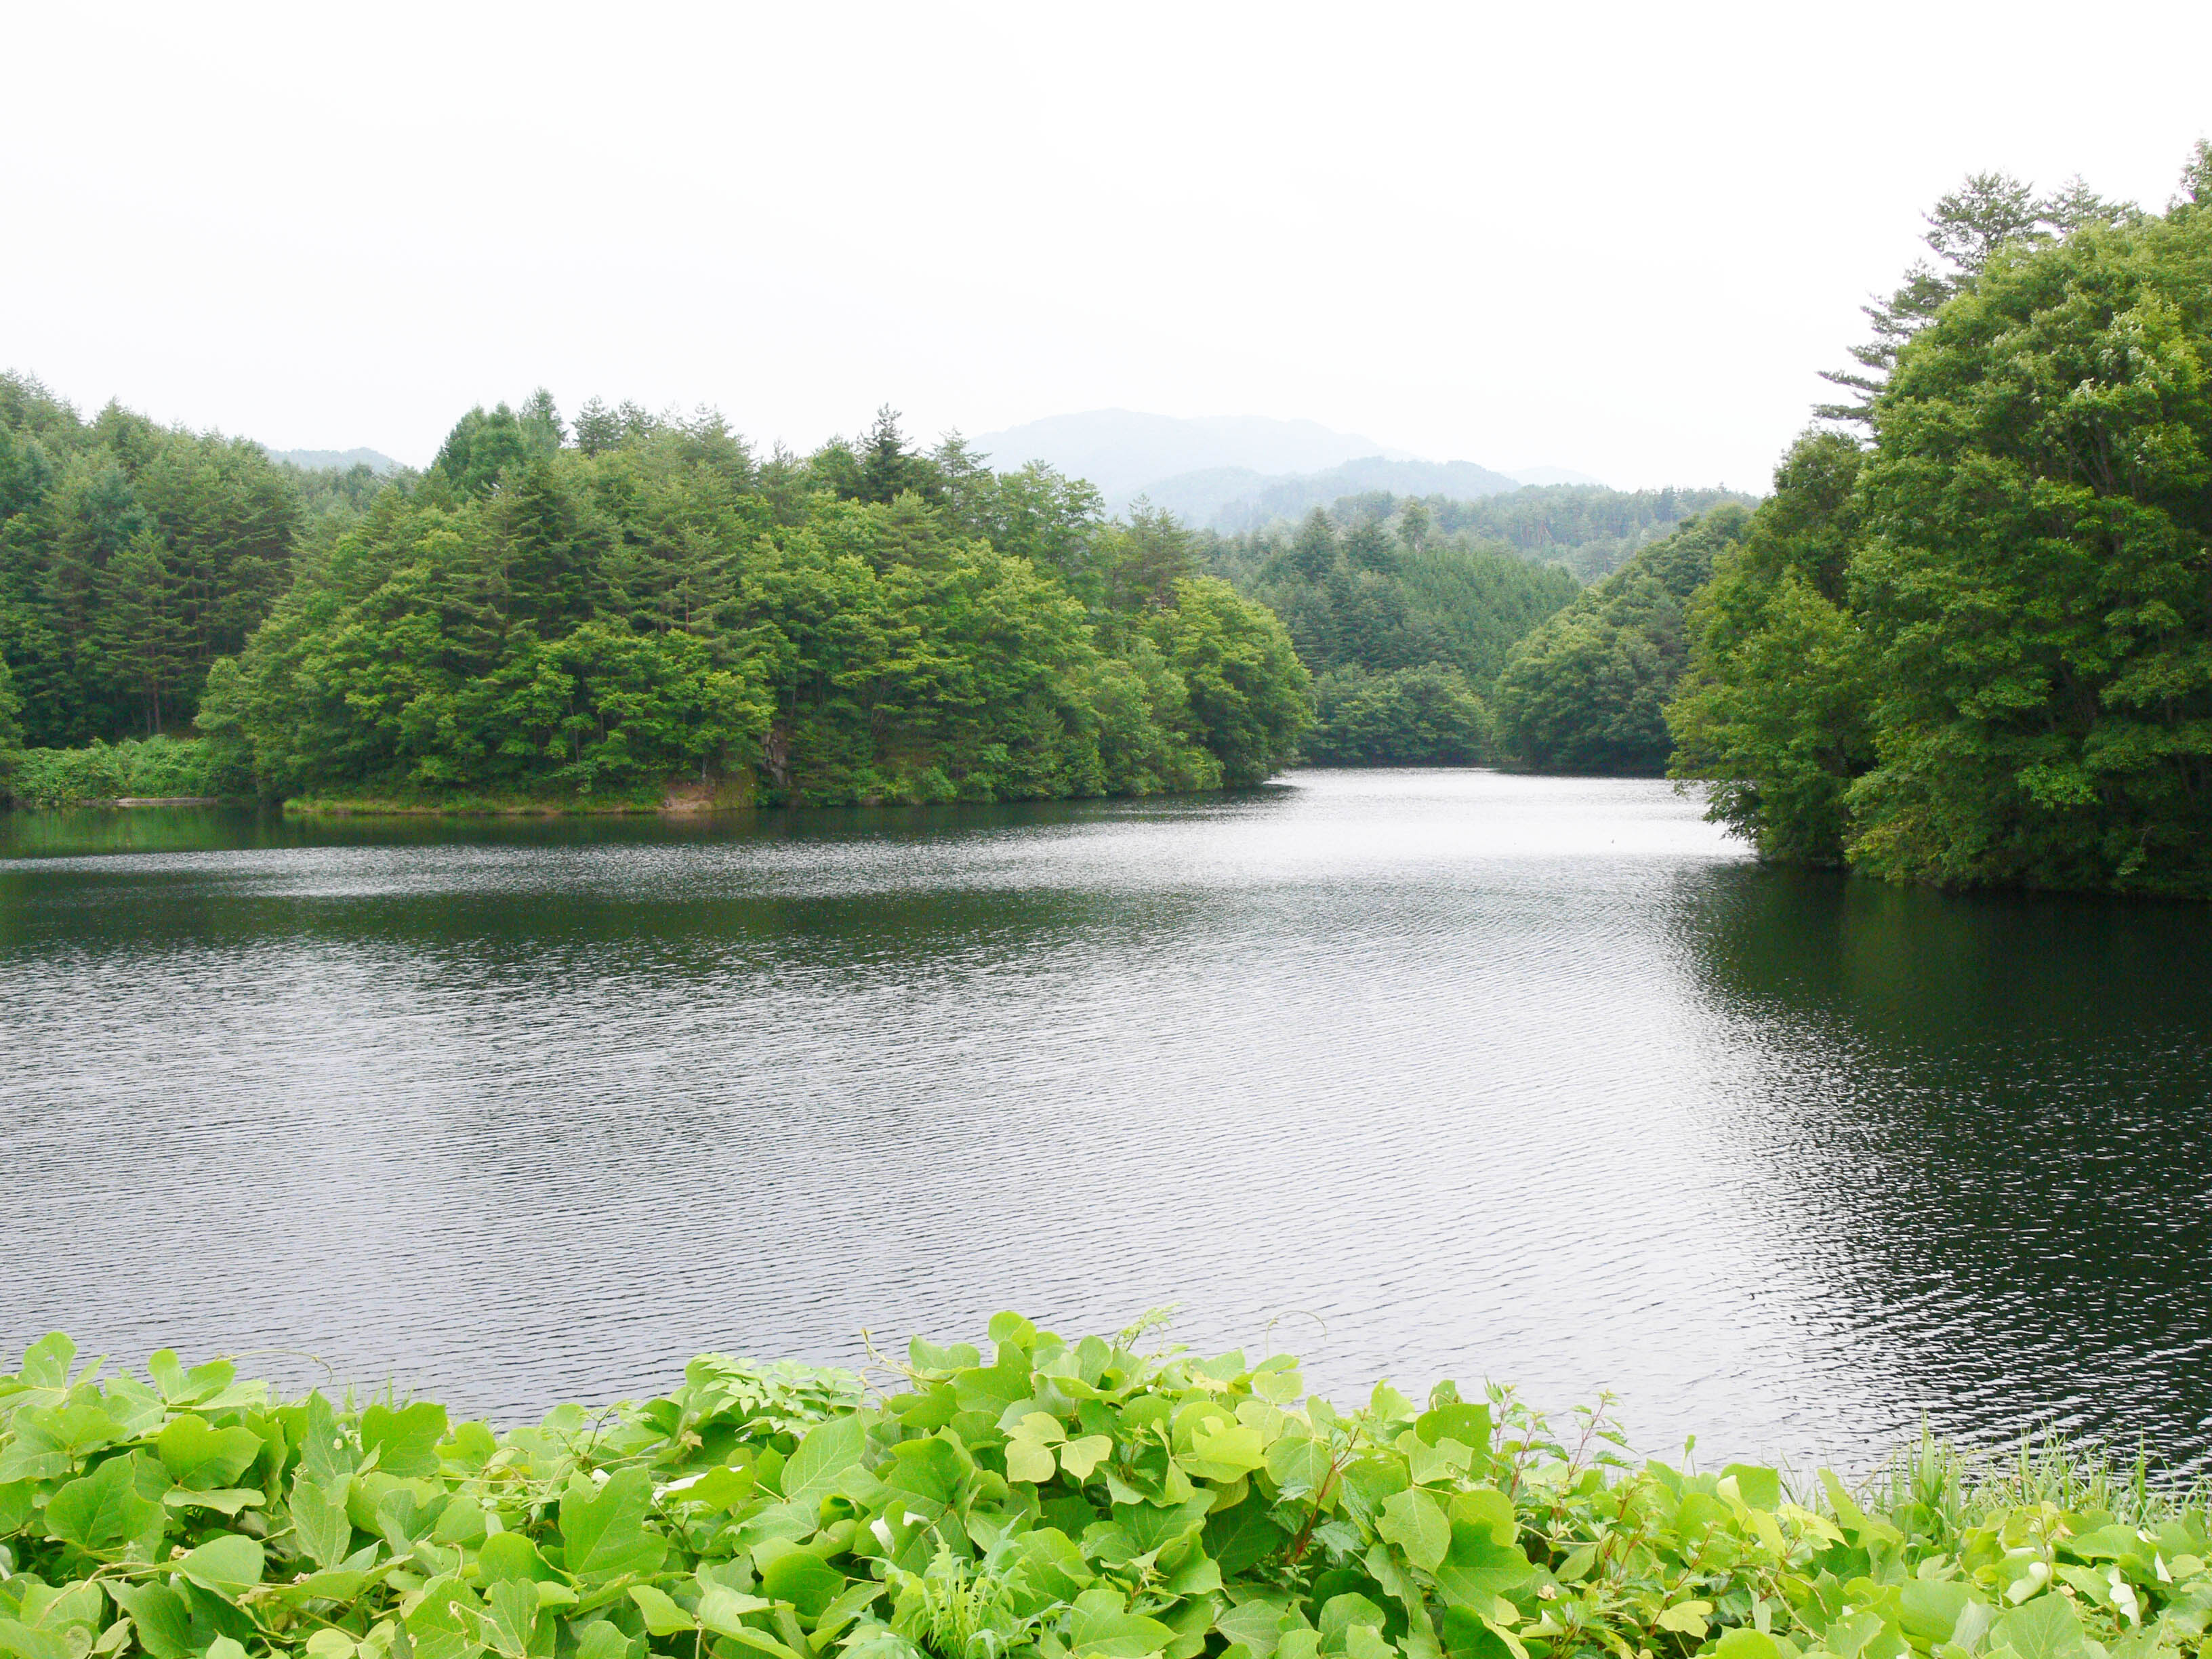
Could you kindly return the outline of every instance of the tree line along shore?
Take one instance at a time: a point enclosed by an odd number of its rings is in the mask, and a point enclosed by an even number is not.
[[[1712,815],[1771,859],[1938,883],[2212,896],[2212,151],[2201,145],[2163,213],[2101,199],[2078,184],[2045,198],[1999,174],[1974,178],[1929,215],[1929,258],[1869,311],[1874,334],[1759,501],[1722,491],[1537,489],[1476,504],[1370,495],[1235,537],[1190,531],[1144,505],[1109,520],[1095,489],[1039,465],[998,472],[956,436],[921,452],[885,410],[861,438],[760,457],[708,411],[682,418],[591,403],[568,422],[546,395],[466,415],[423,472],[301,470],[245,441],[161,428],[112,404],[88,422],[23,375],[0,376],[0,783],[22,805],[146,795],[283,798],[323,806],[603,808],[1052,799],[1249,786],[1292,764],[1485,764],[1672,777],[1705,787]]]

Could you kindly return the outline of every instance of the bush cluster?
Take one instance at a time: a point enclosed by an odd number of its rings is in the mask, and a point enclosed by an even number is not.
[[[0,773],[0,793],[25,806],[46,807],[136,797],[206,797],[232,799],[251,797],[254,788],[249,758],[241,747],[206,739],[159,736],[146,739],[127,739],[112,745],[97,739],[79,749],[33,749],[21,751],[12,773]]]

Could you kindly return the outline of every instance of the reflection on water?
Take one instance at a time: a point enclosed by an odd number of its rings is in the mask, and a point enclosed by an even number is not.
[[[0,817],[0,1138],[13,1271],[0,1279],[0,1340],[60,1324],[122,1358],[156,1346],[312,1349],[351,1380],[397,1379],[494,1415],[654,1388],[701,1347],[856,1359],[860,1332],[970,1335],[999,1305],[1091,1329],[1175,1302],[1185,1340],[1297,1349],[1323,1389],[1493,1375],[1557,1406],[1612,1388],[1638,1444],[1863,1460],[1919,1423],[1990,1435],[2051,1419],[2202,1456],[2212,1440],[2208,965],[2201,908],[1936,895],[1758,869],[1661,785],[1447,772],[1308,773],[1268,791],[1177,801],[575,823],[300,824],[210,811]]]

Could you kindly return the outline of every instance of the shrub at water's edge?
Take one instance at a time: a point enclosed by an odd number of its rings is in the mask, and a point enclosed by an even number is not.
[[[0,1382],[0,1655],[10,1659],[243,1659],[303,1652],[318,1659],[997,1659],[1017,1651],[1119,1659],[1689,1659],[1902,1658],[2148,1659],[2202,1653],[2212,1598],[2206,1507],[2049,1462],[1977,1489],[1956,1459],[1927,1447],[1856,1496],[1832,1475],[1800,1498],[1771,1468],[1737,1464],[1703,1475],[1628,1460],[1601,1419],[1558,1433],[1502,1389],[1468,1401],[1446,1383],[1418,1404],[1384,1384],[1348,1412],[1304,1395],[1294,1359],[1139,1353],[1139,1330],[1069,1343],[1005,1314],[991,1322],[992,1349],[915,1342],[872,1389],[850,1372],[702,1357],[666,1397],[593,1413],[572,1406],[503,1434],[424,1401],[276,1401],[222,1360],[189,1369],[161,1352],[145,1381],[74,1371],[73,1346],[50,1336]]]
[[[97,739],[80,749],[35,749],[21,751],[13,774],[0,777],[0,799],[12,798],[21,806],[49,807],[132,799],[246,799],[255,793],[249,757],[240,746],[206,738],[159,736],[109,744]]]

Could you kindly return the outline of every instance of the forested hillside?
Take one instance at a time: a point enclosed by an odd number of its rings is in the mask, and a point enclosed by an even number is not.
[[[1411,495],[1375,490],[1337,495],[1327,508],[1332,519],[1345,526],[1365,520],[1394,520],[1413,512],[1428,542],[1516,553],[1528,561],[1561,565],[1584,583],[1598,580],[1621,567],[1637,550],[1670,532],[1680,522],[1726,502],[1753,507],[1758,497],[1721,489],[1615,490],[1598,485],[1559,484],[1522,488],[1473,500],[1438,495]],[[1295,532],[1295,525],[1278,517],[1261,530],[1261,539],[1275,540]]]
[[[1691,674],[1671,714],[1677,775],[1712,783],[1712,812],[1772,856],[1936,882],[2098,888],[2212,896],[2212,148],[2201,143],[2166,215],[2103,201],[2078,186],[2046,199],[2002,177],[1977,178],[1932,214],[1928,243],[1940,264],[1920,266],[1874,315],[1875,336],[1838,382],[1853,396],[1829,415],[1863,424],[1866,441],[1808,434],[1782,464],[1776,493],[1691,610]]]
[[[1142,533],[1102,521],[1094,490],[1039,467],[997,476],[953,442],[927,456],[908,447],[887,413],[864,441],[761,462],[713,416],[678,422],[589,405],[569,433],[542,393],[519,410],[471,411],[419,483],[380,490],[358,525],[310,562],[240,655],[214,675],[199,723],[210,734],[246,743],[264,787],[291,795],[657,796],[669,777],[688,775],[732,798],[800,802],[1030,798],[1198,788],[1259,781],[1287,762],[1307,714],[1307,681],[1279,622]]]
[[[364,465],[317,472],[276,465],[254,444],[164,429],[112,406],[88,424],[27,380],[9,380],[0,470],[6,586],[0,604],[0,770],[18,726],[35,752],[17,779],[37,799],[131,792],[133,775],[253,782],[270,793],[391,800],[656,799],[677,775],[722,799],[805,802],[1043,797],[1199,788],[1259,781],[1288,762],[1310,709],[1309,681],[1277,619],[1199,570],[1185,538],[1104,520],[1095,490],[1041,467],[994,475],[956,441],[920,454],[885,414],[865,440],[761,462],[713,416],[678,422],[591,404],[569,430],[546,396],[464,417],[427,473],[387,480]],[[175,744],[102,743],[194,725],[208,741],[182,759]]]
[[[168,429],[112,404],[88,422],[27,377],[0,374],[0,656],[9,663],[28,742],[58,747],[160,732],[190,721],[210,665],[239,649],[289,583],[297,551],[345,488],[336,475],[316,481],[313,501],[301,489],[301,473],[271,462],[258,444]]]
[[[1493,703],[1498,753],[1511,763],[1536,769],[1657,775],[1666,769],[1671,744],[1663,710],[1682,674],[1686,657],[1686,613],[1693,595],[1711,574],[1717,559],[1745,536],[1751,514],[1730,501],[1682,525],[1536,628],[1519,642],[1498,678]]]
[[[1490,748],[1485,698],[1515,642],[1576,594],[1578,584],[1564,570],[1436,534],[1423,502],[1391,503],[1392,512],[1372,501],[1338,520],[1316,507],[1295,531],[1201,539],[1210,565],[1281,616],[1305,665],[1316,677],[1316,723],[1302,746],[1306,758],[1325,763],[1468,763],[1488,758]]]

